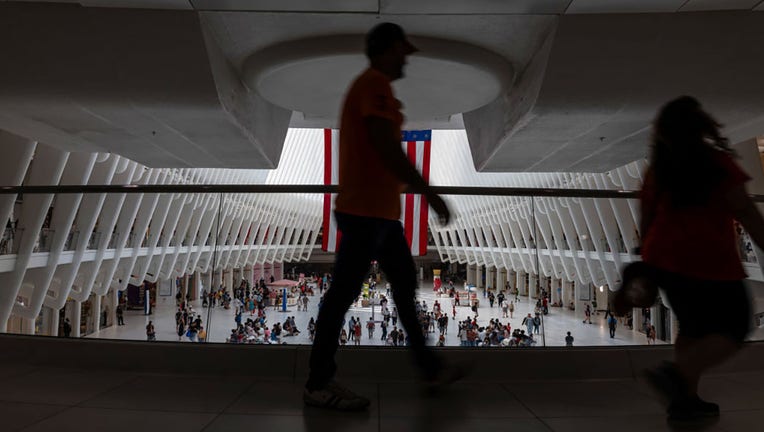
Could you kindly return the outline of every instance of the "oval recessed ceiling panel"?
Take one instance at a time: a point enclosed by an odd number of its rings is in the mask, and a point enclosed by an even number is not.
[[[364,37],[354,35],[320,37],[283,43],[266,48],[251,55],[245,63],[243,70],[244,78],[249,86],[275,105],[303,113],[306,118],[336,119],[345,93],[352,80],[367,67],[368,62],[359,43]],[[491,102],[511,84],[513,77],[512,67],[505,59],[488,50],[460,42],[412,36],[412,42],[421,50],[408,58],[408,63],[404,69],[404,77],[394,82],[396,97],[402,101],[407,120],[426,121],[474,110]]]

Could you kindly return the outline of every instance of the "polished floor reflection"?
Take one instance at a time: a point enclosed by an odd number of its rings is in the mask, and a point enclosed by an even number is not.
[[[291,381],[268,381],[256,376],[206,376],[151,374],[19,366],[3,364],[0,385],[0,415],[4,419],[2,431],[85,431],[144,432],[174,430],[197,431],[265,430],[272,431],[453,431],[591,431],[595,430],[644,431],[685,430],[730,431],[759,430],[764,417],[764,394],[759,390],[764,381],[764,373],[742,373],[712,376],[703,381],[701,393],[722,405],[722,417],[709,423],[675,426],[667,423],[661,407],[640,380],[510,382],[462,382],[437,398],[423,398],[415,384],[402,382],[349,382],[354,389],[370,396],[373,402],[369,412],[357,414],[338,413],[303,407],[300,396],[302,384]]]

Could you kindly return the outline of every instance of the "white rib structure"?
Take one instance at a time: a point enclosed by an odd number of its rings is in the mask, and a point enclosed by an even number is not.
[[[18,331],[26,333],[57,334],[59,310],[70,301],[74,308],[72,315],[78,320],[82,303],[88,301],[95,311],[100,311],[102,301],[114,311],[118,292],[144,281],[165,283],[187,275],[218,275],[215,283],[222,282],[222,274],[234,270],[252,277],[262,266],[310,260],[322,222],[322,194],[203,194],[195,193],[75,194],[0,196],[0,219],[8,222],[0,247],[0,331]],[[539,274],[542,287],[552,290],[552,301],[580,300],[572,288],[590,284],[617,288],[620,266],[637,258],[628,252],[638,245],[638,203],[634,200],[472,196],[446,197],[453,214],[452,223],[444,228],[437,223],[437,215],[430,213],[430,229],[442,262],[467,264],[473,280],[484,267],[497,287],[508,283],[527,295]],[[0,185],[115,184],[323,184],[323,129],[290,129],[277,170],[183,169],[149,168],[114,154],[68,152],[1,131]],[[432,136],[431,184],[440,185],[638,190],[645,167],[642,160],[606,173],[476,173],[464,130],[434,130]],[[751,264],[746,267],[752,279],[762,280],[760,266]],[[49,317],[46,329],[35,324],[46,311]],[[80,326],[75,321],[73,335],[79,336]],[[98,330],[98,319],[90,325]]]

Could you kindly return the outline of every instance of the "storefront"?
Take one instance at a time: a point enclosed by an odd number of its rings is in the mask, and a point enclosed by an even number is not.
[[[127,309],[136,310],[143,310],[146,314],[150,313],[150,309],[156,305],[157,288],[157,284],[152,282],[144,281],[144,283],[139,286],[128,284],[127,291]]]

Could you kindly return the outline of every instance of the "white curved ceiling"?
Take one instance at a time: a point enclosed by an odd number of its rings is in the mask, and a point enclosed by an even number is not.
[[[764,114],[760,48],[764,43],[764,19],[762,2],[754,0],[522,0],[512,2],[440,0],[330,0],[319,2],[304,0],[89,0],[68,2],[96,8],[47,4],[24,8],[23,3],[0,2],[0,50],[10,59],[0,71],[0,129],[69,150],[114,152],[153,167],[275,168],[289,126],[334,127],[343,89],[364,66],[362,57],[326,46],[319,56],[303,51],[303,57],[284,62],[262,56],[270,47],[339,35],[355,35],[359,52],[363,34],[382,19],[400,23],[415,40],[451,41],[410,58],[409,77],[396,83],[397,94],[408,108],[409,128],[466,129],[474,165],[480,171],[590,171],[603,172],[642,157],[649,124],[660,103],[683,92],[695,95],[726,125],[733,142],[764,134]],[[483,53],[470,58],[460,46],[470,46]]]

